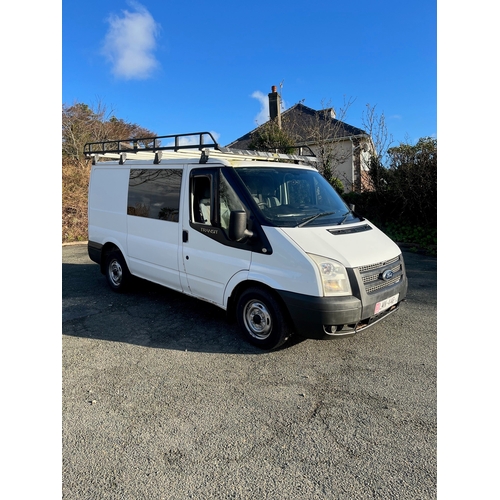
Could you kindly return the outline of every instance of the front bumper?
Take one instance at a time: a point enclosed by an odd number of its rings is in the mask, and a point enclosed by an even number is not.
[[[375,324],[399,309],[406,297],[408,286],[404,264],[401,258],[401,268],[398,274],[402,277],[396,282],[379,290],[368,291],[364,283],[368,281],[358,269],[348,271],[353,290],[353,295],[344,297],[315,297],[296,293],[277,290],[287,309],[294,326],[295,333],[305,338],[326,339],[352,335]],[[398,294],[397,302],[387,309],[377,314],[375,305],[394,296]],[[369,287],[373,287],[373,281],[369,281]]]

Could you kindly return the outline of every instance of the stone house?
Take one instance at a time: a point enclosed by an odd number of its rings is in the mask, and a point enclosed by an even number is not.
[[[299,102],[285,111],[281,112],[280,96],[274,85],[268,95],[270,121],[274,120],[283,131],[292,138],[296,147],[307,146],[314,152],[319,159],[318,168],[322,173],[326,164],[330,165],[333,174],[342,181],[345,192],[359,192],[370,190],[368,174],[369,159],[375,150],[372,139],[365,131],[337,119],[333,108],[315,110]],[[263,124],[227,145],[228,148],[241,149],[249,149],[253,136],[267,124]]]

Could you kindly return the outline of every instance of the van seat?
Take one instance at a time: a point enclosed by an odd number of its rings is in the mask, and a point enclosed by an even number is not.
[[[199,206],[202,217],[203,218],[202,223],[209,225],[211,224],[210,221],[210,199],[208,198],[204,198],[200,200]]]

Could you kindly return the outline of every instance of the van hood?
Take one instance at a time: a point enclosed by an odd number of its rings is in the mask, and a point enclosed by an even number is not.
[[[368,265],[389,260],[401,254],[400,248],[386,235],[366,219],[356,224],[314,227],[280,228],[282,232],[305,252],[330,258],[337,261],[350,268]]]

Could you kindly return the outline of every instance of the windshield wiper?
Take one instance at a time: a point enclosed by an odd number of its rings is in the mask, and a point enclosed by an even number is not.
[[[351,212],[349,211],[344,214],[343,213],[343,218],[338,224],[338,225],[342,225],[344,223]]]
[[[329,212],[319,213],[315,215],[309,217],[305,219],[295,226],[296,227],[302,227],[316,219],[320,217],[331,215],[335,214],[336,212],[334,210],[333,212]]]

